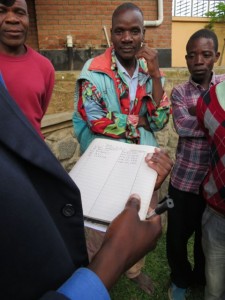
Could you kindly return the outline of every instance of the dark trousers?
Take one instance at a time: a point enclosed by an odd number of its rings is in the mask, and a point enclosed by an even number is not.
[[[199,195],[187,192],[185,192],[175,189],[170,183],[169,188],[169,196],[174,200],[174,208],[168,211],[167,243],[167,257],[171,272],[171,281],[181,288],[186,288],[193,284],[205,284],[204,266],[205,262],[201,241],[201,222],[202,216],[205,206],[205,200]],[[192,266],[188,259],[187,245],[190,238],[194,233],[194,247],[193,245],[194,253],[193,252],[194,259],[194,266]]]

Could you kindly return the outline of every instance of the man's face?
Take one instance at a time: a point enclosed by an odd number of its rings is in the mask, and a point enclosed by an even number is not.
[[[214,43],[212,39],[204,38],[200,38],[195,40],[191,41],[187,47],[187,55],[185,56],[188,68],[193,80],[198,83],[201,83],[210,78],[211,74],[214,64],[218,59],[220,54],[216,52],[214,47]]]
[[[144,38],[143,18],[140,12],[135,10],[129,9],[119,13],[113,20],[112,24],[111,35],[111,40],[113,44],[118,58],[120,62],[132,60],[134,59],[136,54],[140,48]]]
[[[5,6],[0,1],[0,52],[8,54],[13,53],[17,53],[19,54],[22,49],[26,39],[29,26],[29,20],[28,16],[27,7],[25,0],[16,0],[12,6]]]

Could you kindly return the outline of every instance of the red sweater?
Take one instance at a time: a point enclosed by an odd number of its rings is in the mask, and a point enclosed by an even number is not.
[[[225,112],[219,103],[216,93],[216,85],[211,87],[210,91],[206,92],[204,96],[200,97],[197,104],[197,115],[199,122],[206,134],[209,143],[211,148],[210,159],[211,157],[210,167],[209,171],[205,179],[203,185],[204,191],[204,196],[208,204],[214,209],[225,216]]]
[[[17,57],[5,55],[0,53],[0,70],[9,93],[16,102],[22,111],[40,135],[42,136],[40,126],[41,128],[41,121],[46,111],[52,94],[54,83],[54,68],[49,60],[29,47],[27,47],[27,52],[23,55]]]

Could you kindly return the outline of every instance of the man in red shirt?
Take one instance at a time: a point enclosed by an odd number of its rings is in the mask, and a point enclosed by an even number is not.
[[[6,1],[0,1],[0,71],[4,79],[5,85],[9,93],[18,105],[22,111],[40,135],[42,136],[40,126],[41,128],[41,121],[46,111],[52,94],[54,83],[54,69],[50,61],[29,47],[25,45],[29,27],[29,19],[26,0]]]

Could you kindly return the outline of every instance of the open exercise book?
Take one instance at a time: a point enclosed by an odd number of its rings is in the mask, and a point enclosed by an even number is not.
[[[87,149],[69,173],[71,177],[80,189],[84,216],[85,218],[85,225],[94,228],[105,231],[110,222],[124,209],[125,204],[132,193],[136,193],[140,195],[141,199],[141,208],[139,213],[140,219],[145,219],[154,189],[157,175],[156,171],[150,168],[145,161],[145,157],[147,153],[153,153],[155,147],[142,145],[128,144],[113,140],[97,138],[93,140]]]

